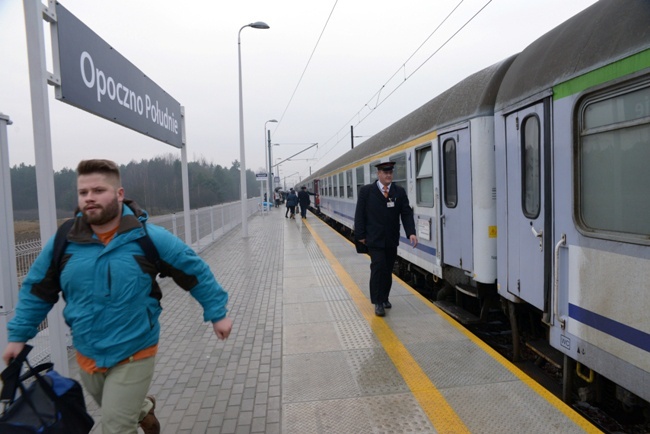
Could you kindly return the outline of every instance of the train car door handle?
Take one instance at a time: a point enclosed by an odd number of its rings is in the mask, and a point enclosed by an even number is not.
[[[537,231],[535,229],[532,225],[531,228],[532,232],[535,237],[540,238],[543,236],[543,230]]]

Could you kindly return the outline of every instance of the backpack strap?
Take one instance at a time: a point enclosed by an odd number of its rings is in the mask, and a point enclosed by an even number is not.
[[[161,278],[167,277],[166,268],[161,259],[158,251],[148,233],[145,222],[142,222],[142,225],[145,232],[145,236],[140,238],[136,240],[142,249],[148,261],[150,261],[155,267],[159,274]]]
[[[68,243],[67,236],[74,224],[75,219],[74,218],[67,220],[57,229],[54,241],[53,252],[51,266],[53,273],[54,271],[56,278],[52,280],[58,283],[60,290],[59,277],[60,279],[61,266],[66,248]]]

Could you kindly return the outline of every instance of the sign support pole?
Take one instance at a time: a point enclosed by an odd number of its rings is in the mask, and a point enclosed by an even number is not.
[[[12,123],[9,117],[0,112],[0,178],[2,182],[0,188],[0,246],[15,246],[12,197],[8,142],[7,126]],[[5,348],[8,342],[7,327],[7,322],[13,315],[18,289],[15,248],[0,249],[0,348]]]
[[[181,158],[182,180],[183,207],[185,234],[185,243],[191,246],[192,242],[191,231],[190,196],[189,195],[189,181],[187,157],[187,151],[185,127],[185,113],[184,106],[181,106],[181,129],[182,139]]]
[[[52,23],[52,33],[56,33],[55,14],[42,4],[40,0],[24,0],[25,19],[28,54],[28,59],[34,140],[38,206],[41,241],[44,245],[56,233],[57,225],[52,156],[51,135],[47,86],[48,82],[56,84],[58,74],[47,74],[44,41],[43,19]],[[69,376],[69,370],[67,350],[69,331],[63,320],[62,314],[64,302],[59,300],[48,315],[48,323],[51,359],[59,373],[65,376]]]

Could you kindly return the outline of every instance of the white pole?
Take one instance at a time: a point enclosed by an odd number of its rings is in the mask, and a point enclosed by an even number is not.
[[[257,21],[241,27],[238,33],[238,61],[239,83],[239,124],[240,146],[240,193],[242,224],[242,237],[244,238],[248,237],[248,224],[247,220],[248,214],[247,210],[248,206],[247,202],[245,152],[243,116],[243,103],[242,80],[241,55],[241,41],[240,43],[241,32],[244,28],[249,27],[260,29],[268,29],[269,27],[266,23]]]
[[[7,321],[12,318],[18,291],[17,272],[15,250],[15,243],[12,196],[8,144],[7,126],[12,123],[9,117],[0,112],[0,178],[2,182],[0,189],[0,238],[0,245],[7,247],[0,250],[0,348],[5,348],[8,342],[7,327]]]
[[[185,131],[185,118],[184,107],[181,105],[181,123],[182,139],[181,158],[183,202],[183,212],[185,224],[185,236],[186,244],[190,245],[192,244],[191,229],[191,215],[190,206],[189,185],[189,181],[187,157],[186,132]]]
[[[39,218],[41,241],[44,245],[57,231],[56,207],[55,200],[49,107],[47,88],[48,78],[55,82],[58,77],[58,70],[51,75],[47,73],[45,54],[43,20],[46,16],[52,24],[52,34],[56,35],[54,19],[46,7],[39,0],[24,0],[24,4],[27,44],[34,140]],[[55,365],[58,372],[65,376],[69,376],[69,371],[67,351],[67,337],[69,331],[62,318],[63,303],[61,299],[48,314],[48,327],[49,331],[51,360]],[[58,52],[58,47],[53,47],[53,51]]]
[[[248,237],[247,210],[246,204],[247,194],[246,190],[247,188],[246,177],[245,154],[244,129],[243,120],[243,103],[242,82],[241,59],[241,49],[240,36],[243,29],[250,25],[246,25],[239,30],[238,37],[238,60],[239,82],[239,124],[240,146],[240,196],[242,220],[242,237],[244,238]]]

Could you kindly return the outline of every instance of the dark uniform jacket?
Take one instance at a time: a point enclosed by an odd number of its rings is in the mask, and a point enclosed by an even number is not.
[[[390,186],[388,198],[385,198],[375,182],[364,186],[360,190],[356,207],[354,228],[356,241],[365,239],[366,246],[373,248],[395,247],[399,245],[400,225],[400,216],[407,238],[416,234],[413,213],[405,190],[394,183]],[[392,208],[386,205],[391,201],[395,204]]]
[[[310,195],[316,195],[313,193],[309,192],[305,190],[300,190],[297,195],[300,206],[305,208],[309,207],[310,203]]]

